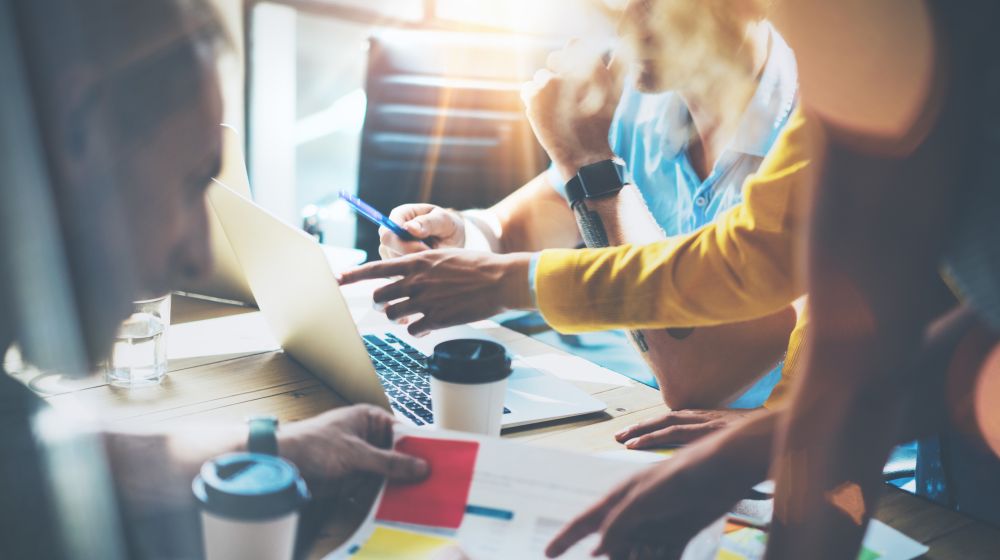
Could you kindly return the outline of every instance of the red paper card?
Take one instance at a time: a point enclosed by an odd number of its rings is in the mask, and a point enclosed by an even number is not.
[[[478,448],[478,442],[433,439],[414,437],[403,437],[394,445],[397,451],[419,457],[427,461],[431,470],[428,478],[417,484],[388,484],[376,516],[381,521],[416,524],[455,529],[460,526],[463,518],[471,485]]]

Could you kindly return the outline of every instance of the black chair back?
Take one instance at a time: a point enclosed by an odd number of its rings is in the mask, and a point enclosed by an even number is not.
[[[368,100],[360,153],[359,196],[386,214],[402,202],[425,202],[461,209],[486,207],[493,204],[545,169],[549,161],[530,130],[519,94],[521,84],[544,66],[546,55],[558,46],[548,41],[517,36],[412,30],[384,30],[371,37],[366,88]],[[378,238],[375,226],[359,219],[356,246],[367,251],[370,259],[377,259]]]

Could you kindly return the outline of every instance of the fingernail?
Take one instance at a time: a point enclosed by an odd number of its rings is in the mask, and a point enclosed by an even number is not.
[[[420,223],[414,222],[407,223],[407,227],[411,232],[419,235],[424,233],[424,228]]]
[[[630,448],[636,446],[639,442],[639,438],[635,438],[628,440],[625,444],[625,446]]]
[[[429,464],[425,461],[421,459],[415,459],[412,464],[412,473],[414,477],[422,478],[428,476],[430,469]]]
[[[623,437],[629,433],[634,427],[635,426],[630,426],[616,433],[614,437],[619,438]]]

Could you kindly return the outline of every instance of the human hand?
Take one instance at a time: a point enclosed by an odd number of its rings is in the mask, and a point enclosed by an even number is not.
[[[615,439],[630,449],[646,449],[687,444],[746,419],[762,409],[722,409],[720,410],[686,410],[672,411],[628,427],[614,435]]]
[[[396,321],[419,314],[424,316],[408,325],[409,334],[418,335],[434,330],[488,318],[504,310],[530,308],[532,304],[528,279],[531,253],[500,254],[453,249],[422,252],[384,261],[373,262],[340,274],[338,280],[343,285],[378,278],[403,277],[374,291],[373,297],[375,304],[389,304],[383,309],[388,318]]]
[[[278,432],[280,452],[294,463],[311,486],[321,489],[328,484],[353,474],[365,472],[380,475],[395,481],[417,481],[427,476],[429,469],[428,464],[421,459],[396,452],[391,450],[394,419],[392,415],[380,408],[369,405],[357,405],[329,411],[311,418],[283,426]]]
[[[636,475],[618,486],[605,497],[568,524],[547,546],[546,555],[551,558],[560,556],[581,540],[595,532],[601,534],[601,542],[593,552],[595,556],[606,554],[613,559],[636,558],[680,558],[688,542],[702,529],[726,513],[754,483],[745,483],[746,477],[734,476],[726,454],[716,446],[703,444],[682,451],[669,460]]]
[[[465,221],[460,213],[431,204],[405,204],[394,208],[388,217],[418,239],[425,240],[434,248],[462,248],[465,243]],[[380,244],[379,253],[382,259],[394,258],[403,255],[425,251],[429,248],[421,241],[405,241],[384,226],[379,228]]]
[[[532,81],[523,85],[521,94],[531,126],[537,138],[564,178],[575,175],[580,167],[615,157],[608,142],[609,129],[622,89],[621,73],[616,68],[608,69],[602,62],[602,51],[585,42],[576,42],[549,56],[547,69],[539,70]]]

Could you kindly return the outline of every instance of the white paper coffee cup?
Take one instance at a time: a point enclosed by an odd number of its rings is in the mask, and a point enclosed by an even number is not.
[[[298,511],[271,520],[255,521],[237,520],[202,511],[203,542],[206,560],[246,560],[255,559],[292,560],[299,517]]]
[[[503,346],[491,341],[467,339],[444,342],[436,346],[427,366],[431,377],[431,397],[435,428],[494,436],[500,435],[508,379],[511,373],[511,361]]]
[[[286,460],[270,455],[250,453],[235,453],[222,456],[205,463],[192,485],[195,496],[200,503],[205,556],[206,560],[292,560],[300,510],[310,496],[296,467]]]

